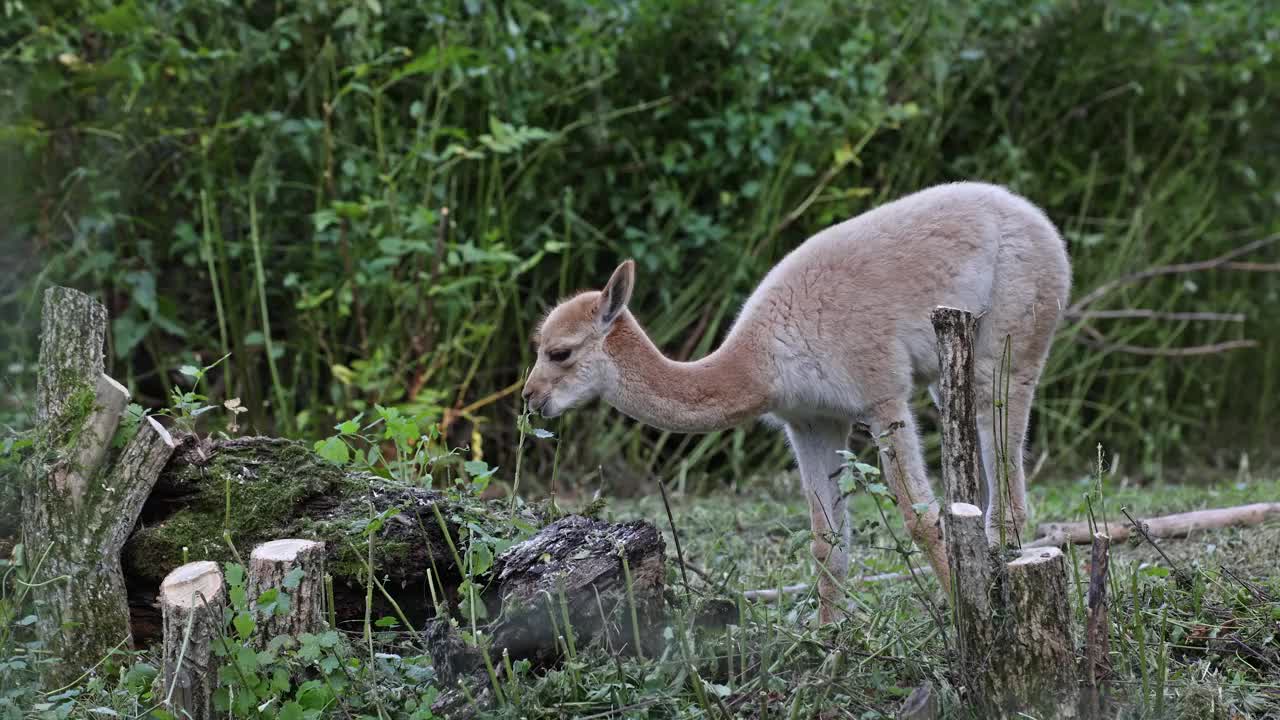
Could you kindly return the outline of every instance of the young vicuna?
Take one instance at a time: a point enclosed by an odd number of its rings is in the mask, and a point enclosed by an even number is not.
[[[915,381],[933,383],[939,372],[931,310],[942,304],[979,314],[975,374],[989,536],[996,537],[997,440],[1009,450],[1004,521],[1009,529],[1021,529],[1027,515],[1022,452],[1033,394],[1070,290],[1070,268],[1063,241],[1047,217],[1028,201],[1000,187],[974,182],[930,187],[817,233],[776,264],[752,294],[720,347],[699,361],[679,362],[664,357],[628,310],[636,272],[630,259],[619,266],[603,290],[584,292],[555,306],[537,329],[538,357],[522,393],[533,409],[550,418],[599,397],[630,417],[665,430],[690,433],[723,430],[758,417],[784,427],[798,463],[811,514],[814,554],[821,565],[818,580],[820,622],[832,621],[848,569],[849,526],[845,501],[834,478],[853,423],[866,422],[879,446],[882,469],[913,538],[925,550],[941,583],[950,585],[937,503],[930,487],[909,402]],[[1012,350],[1005,439],[993,438],[993,386],[1007,337]]]

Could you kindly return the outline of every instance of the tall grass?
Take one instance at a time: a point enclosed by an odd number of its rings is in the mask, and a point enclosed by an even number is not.
[[[533,360],[526,334],[558,296],[599,284],[624,255],[640,263],[635,309],[664,350],[685,358],[706,353],[724,336],[746,294],[772,263],[817,229],[929,184],[970,177],[1007,184],[1045,207],[1069,241],[1078,293],[1129,270],[1215,254],[1277,229],[1274,143],[1275,7],[1254,3],[955,3],[669,2],[335,5],[314,0],[231,7],[208,0],[161,5],[67,0],[49,5],[13,4],[2,29],[0,150],[13,169],[0,183],[13,279],[0,292],[5,417],[17,424],[31,389],[38,293],[52,281],[82,286],[105,300],[113,317],[112,362],[144,404],[164,397],[180,364],[232,352],[225,395],[242,397],[254,431],[318,437],[337,419],[383,404],[434,415],[456,410],[451,437],[507,465],[512,459],[519,399],[508,390]],[[1246,324],[1099,320],[1094,325],[1112,342],[1168,347],[1248,335],[1264,342],[1257,350],[1193,359],[1145,358],[1088,349],[1077,323],[1064,328],[1038,398],[1034,440],[1068,466],[1101,436],[1148,474],[1216,443],[1256,444],[1277,401],[1272,386],[1280,322],[1265,310],[1280,294],[1273,275],[1221,272],[1126,287],[1107,307],[1246,312]],[[592,441],[563,448],[566,469],[674,477],[694,486],[782,466],[787,457],[779,439],[747,429],[701,436],[657,434],[600,409],[567,420],[570,438],[591,427]],[[554,461],[549,447],[529,459],[534,477]],[[1246,382],[1264,392],[1231,394]]]

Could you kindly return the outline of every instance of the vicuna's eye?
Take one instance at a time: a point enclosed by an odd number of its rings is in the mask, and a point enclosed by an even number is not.
[[[561,363],[567,361],[571,354],[571,350],[565,349],[558,349],[556,350],[548,351],[548,358],[553,362]]]

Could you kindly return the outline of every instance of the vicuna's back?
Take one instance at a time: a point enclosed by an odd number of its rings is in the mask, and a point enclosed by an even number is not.
[[[857,356],[874,355],[888,362],[904,351],[916,376],[932,377],[936,372],[934,338],[928,315],[935,306],[946,305],[986,314],[998,303],[1017,313],[1045,312],[1056,322],[1069,294],[1070,268],[1061,238],[1044,214],[1025,199],[994,185],[968,182],[937,186],[888,203],[814,235],[777,264],[747,301],[731,336],[746,332],[762,341],[783,361],[812,369],[796,378],[796,382],[857,379],[831,377],[832,371]]]

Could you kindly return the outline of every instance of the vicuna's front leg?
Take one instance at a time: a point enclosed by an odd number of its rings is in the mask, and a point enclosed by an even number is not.
[[[943,542],[939,507],[928,479],[913,417],[905,400],[885,403],[874,409],[870,425],[880,452],[881,467],[888,484],[897,498],[897,504],[912,539],[924,551],[944,590],[949,592],[950,580],[945,546]],[[922,512],[915,509],[921,505],[925,506]]]
[[[845,449],[851,424],[816,420],[788,423],[787,433],[796,457],[809,506],[813,536],[811,548],[818,565],[819,623],[824,624],[840,619],[844,601],[843,585],[847,578],[849,564],[848,553],[851,531],[847,518],[846,502],[839,490],[837,480],[831,477],[843,463],[837,451]]]

